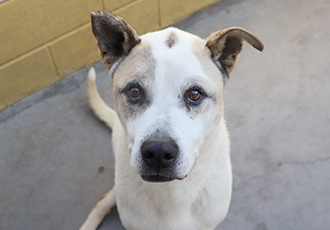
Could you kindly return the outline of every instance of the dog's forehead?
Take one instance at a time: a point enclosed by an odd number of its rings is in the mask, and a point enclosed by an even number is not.
[[[199,41],[203,41],[204,40],[197,36],[181,30],[173,27],[171,27],[166,29],[154,32],[148,33],[144,35],[141,36],[142,42],[147,42],[151,44],[153,46],[159,48],[165,48],[167,49],[178,48],[179,45],[181,49],[187,48],[185,49],[192,49],[193,43],[199,40]]]
[[[141,37],[142,43],[147,43],[153,56],[156,61],[156,77],[162,81],[166,80],[179,82],[194,81],[194,80],[201,81],[205,84],[218,85],[216,86],[222,85],[222,77],[219,70],[211,59],[211,53],[206,44],[206,40],[187,32],[172,27],[167,29],[147,34]]]
[[[124,59],[115,72],[114,77],[115,85],[120,87],[138,77],[143,77],[153,81],[155,78],[162,79],[173,80],[174,77],[176,81],[185,80],[187,77],[192,78],[198,78],[206,80],[210,82],[212,81],[221,79],[220,73],[212,61],[210,51],[206,46],[206,41],[198,36],[189,33],[175,28],[171,27],[163,30],[149,33],[141,36],[141,43],[137,45],[133,48],[128,56]]]
[[[159,65],[166,63],[172,66],[180,65],[181,67],[185,67],[182,65],[191,66],[195,63],[190,62],[199,62],[196,58],[196,50],[198,50],[202,47],[205,47],[205,41],[199,37],[181,30],[172,27],[164,30],[159,31],[147,34],[141,37],[142,43],[148,43],[152,53],[152,54],[157,61]]]
[[[209,51],[205,45],[205,40],[197,36],[173,27],[141,36],[142,44],[148,44],[151,53],[155,60],[156,72],[157,70],[156,77],[161,77],[162,79],[175,78],[176,81],[182,80],[188,77],[191,78],[197,77],[208,78],[203,66],[206,60],[210,62],[211,60]]]

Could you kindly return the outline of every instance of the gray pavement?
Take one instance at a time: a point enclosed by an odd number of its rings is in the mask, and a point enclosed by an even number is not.
[[[330,225],[330,51],[330,2],[326,0],[303,1],[299,0],[226,0],[199,12],[175,26],[204,37],[213,31],[229,26],[242,26],[259,36],[265,44],[265,51],[261,53],[246,45],[226,87],[226,120],[229,127],[232,145],[231,150],[234,178],[232,203],[227,217],[216,230],[328,230]],[[85,77],[88,69],[84,69],[0,112],[0,229],[39,229],[56,230],[78,229],[100,196],[113,186],[114,161],[111,151],[111,131],[95,118],[88,107],[85,94]],[[113,107],[111,83],[106,70],[101,63],[96,63],[99,89],[104,99]],[[105,219],[99,229],[123,229],[115,209]]]

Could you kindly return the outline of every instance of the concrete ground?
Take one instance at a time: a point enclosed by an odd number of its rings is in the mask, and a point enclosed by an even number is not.
[[[226,87],[226,119],[231,136],[231,150],[234,179],[232,201],[228,216],[217,228],[224,230],[327,230],[330,225],[330,63],[330,2],[326,0],[303,1],[269,0],[225,0],[192,16],[175,26],[204,37],[213,31],[229,26],[242,26],[259,36],[265,44],[265,51],[261,53],[246,45]],[[100,196],[113,186],[114,161],[111,151],[111,131],[95,118],[86,102],[85,89],[87,69],[84,69],[0,112],[0,229],[38,229],[57,230],[78,229]],[[113,107],[111,83],[106,70],[101,63],[96,63],[100,91],[107,102]],[[106,218],[99,229],[123,229],[115,209]]]

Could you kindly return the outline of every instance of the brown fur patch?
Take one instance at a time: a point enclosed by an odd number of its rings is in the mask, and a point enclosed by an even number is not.
[[[165,43],[168,48],[172,48],[178,41],[179,39],[177,35],[173,30],[169,35],[168,38],[167,38]]]
[[[148,77],[153,74],[155,66],[155,61],[150,49],[150,45],[146,42],[142,42],[135,46],[130,53],[120,64],[116,69],[113,75],[113,80],[114,90],[115,96],[118,92],[119,88],[123,88],[131,81],[138,76],[142,77],[143,76]]]
[[[120,116],[126,119],[133,117],[145,110],[148,106],[150,102],[148,92],[151,92],[151,87],[154,81],[155,67],[155,61],[151,51],[150,45],[146,42],[141,42],[140,44],[136,45],[129,55],[122,61],[115,71],[113,77],[113,81],[115,102],[115,106]],[[136,104],[130,102],[125,94],[126,87],[132,83],[140,85],[144,93],[143,94],[144,98],[140,103]]]

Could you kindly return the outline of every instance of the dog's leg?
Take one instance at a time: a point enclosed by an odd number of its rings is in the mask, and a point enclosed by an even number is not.
[[[110,211],[111,207],[113,207],[116,203],[115,185],[110,191],[103,196],[101,198],[88,216],[86,220],[81,227],[80,230],[95,230],[101,222],[103,220],[104,216],[108,214]]]

